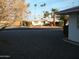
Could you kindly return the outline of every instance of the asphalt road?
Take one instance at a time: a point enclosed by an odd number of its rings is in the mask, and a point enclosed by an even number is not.
[[[1,56],[5,56],[7,55],[11,57],[7,57],[5,58],[14,59],[79,59],[79,46],[76,46],[63,41],[64,35],[63,37],[63,33],[61,29],[47,29],[49,28],[45,29],[29,29],[22,28],[18,29],[13,29],[0,31],[0,40],[3,40],[3,43],[0,43],[0,54],[0,58],[4,58],[6,57],[1,57]]]

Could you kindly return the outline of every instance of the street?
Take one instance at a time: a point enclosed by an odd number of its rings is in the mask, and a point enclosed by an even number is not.
[[[0,55],[7,55],[11,56],[8,58],[13,59],[79,59],[79,46],[74,45],[66,42],[63,40],[64,36],[62,30],[57,28],[58,29],[45,28],[47,29],[43,28],[35,29],[31,29],[27,28],[29,29],[23,28],[24,29],[19,28],[21,29],[13,29],[0,31],[0,40],[3,40],[3,43],[0,44]]]

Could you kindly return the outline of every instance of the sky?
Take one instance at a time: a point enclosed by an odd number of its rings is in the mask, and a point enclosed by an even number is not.
[[[55,8],[59,10],[59,11],[62,10],[73,7],[78,6],[79,6],[79,0],[26,0],[26,2],[30,4],[30,5],[28,9],[30,12],[31,10],[31,14],[30,15],[32,16],[29,16],[29,19],[32,19],[37,18],[35,19],[39,18],[38,19],[43,15],[43,11],[49,11],[50,12],[52,8]],[[44,7],[40,7],[41,4],[43,4],[46,3],[46,6]],[[34,4],[38,4],[37,5],[35,8]]]

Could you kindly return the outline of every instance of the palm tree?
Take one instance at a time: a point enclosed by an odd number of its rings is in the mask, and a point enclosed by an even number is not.
[[[35,7],[37,7],[37,4],[34,4]]]
[[[46,5],[46,3],[40,5],[41,7],[45,7]],[[44,11],[45,11],[45,10],[44,9]]]
[[[34,4],[35,10],[35,17],[33,18],[36,18],[36,10],[37,4]]]
[[[43,10],[43,14],[44,14],[43,17],[44,18],[48,17],[45,15],[48,14],[48,11]],[[39,6],[42,7],[44,10],[44,8],[46,5],[46,3],[44,3]],[[45,11],[46,12],[44,12],[44,11]]]
[[[28,3],[27,6],[28,7],[31,5]]]
[[[41,7],[45,7],[46,5],[46,3],[40,5]]]
[[[44,14],[43,18],[45,18],[49,16],[49,12],[47,11],[45,11]]]

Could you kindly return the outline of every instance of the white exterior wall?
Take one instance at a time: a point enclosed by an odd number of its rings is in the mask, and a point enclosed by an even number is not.
[[[33,21],[32,20],[32,25],[43,25],[44,23],[40,21],[35,22]]]
[[[69,38],[68,36],[69,40],[71,40],[77,42],[79,42],[79,28],[77,28],[77,15],[75,13],[74,15],[70,15],[69,24]]]

